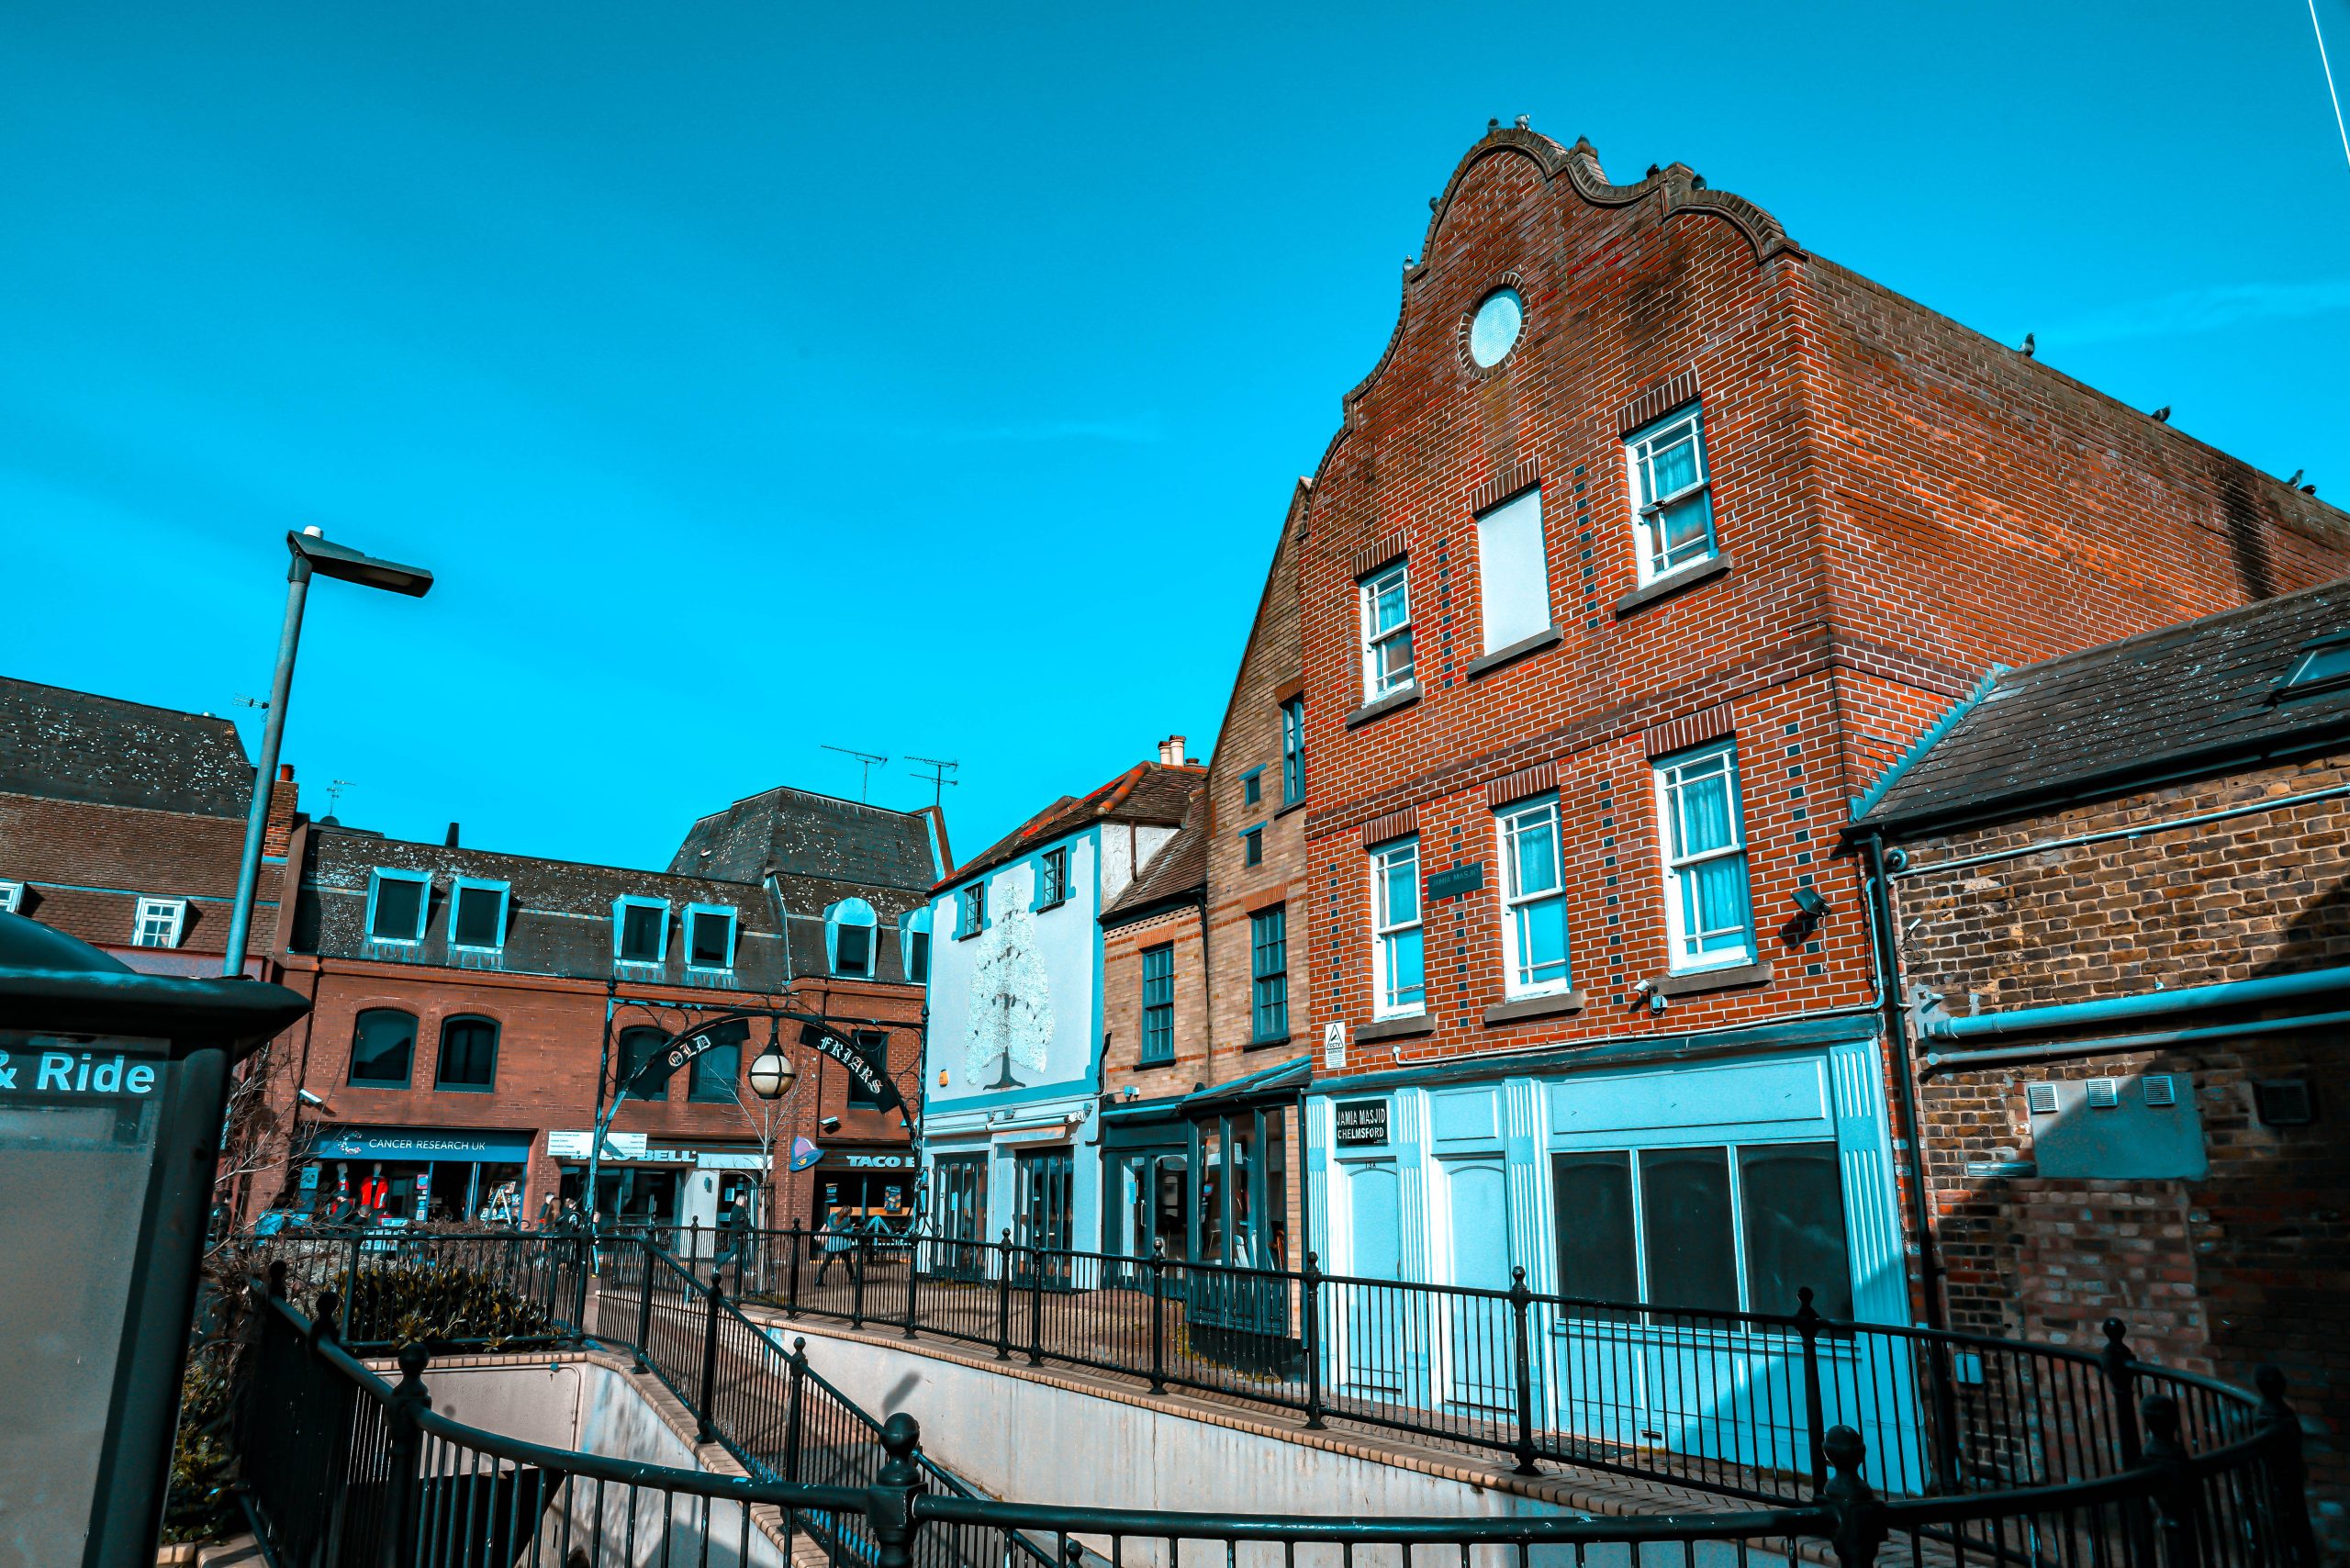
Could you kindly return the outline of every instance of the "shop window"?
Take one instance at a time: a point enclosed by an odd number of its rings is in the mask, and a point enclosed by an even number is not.
[[[1252,1020],[1252,1043],[1262,1045],[1277,1043],[1289,1037],[1285,907],[1276,906],[1251,915]]]
[[[485,1092],[494,1088],[499,1030],[494,1020],[476,1016],[459,1016],[444,1022],[442,1030],[436,1089]]]
[[[1476,517],[1483,644],[1483,651],[1490,655],[1546,631],[1551,624],[1539,488],[1528,490]]]
[[[1304,800],[1304,706],[1303,697],[1293,697],[1280,704],[1282,752],[1282,802],[1285,807]]]
[[[878,1076],[886,1081],[889,1074],[888,1057],[889,1034],[885,1031],[856,1031],[851,1039],[856,1054],[870,1066]],[[849,1074],[846,1099],[847,1106],[878,1109],[882,1103],[879,1096],[867,1090],[855,1074]]]
[[[1850,1267],[1837,1149],[1831,1142],[1561,1152],[1552,1160],[1561,1294],[1578,1300],[1720,1312],[1792,1313],[1801,1287],[1812,1288],[1816,1308],[1828,1317],[1849,1320],[1852,1310]],[[1609,1316],[1622,1314],[1577,1307],[1574,1315]]]
[[[613,902],[614,958],[622,962],[658,965],[665,962],[668,908],[666,901],[623,895]]]
[[[1414,656],[1407,565],[1399,561],[1360,583],[1359,597],[1365,701],[1371,701],[1399,691],[1414,684]]]
[[[1173,949],[1170,943],[1145,949],[1142,954],[1142,998],[1140,1066],[1169,1064],[1174,1059]]]
[[[1515,804],[1496,815],[1502,870],[1502,909],[1505,991],[1512,998],[1564,992],[1571,985],[1558,803],[1554,798]]]
[[[711,972],[729,971],[733,968],[736,935],[736,912],[733,907],[698,904],[689,904],[685,913],[688,969]]]
[[[929,975],[932,911],[926,906],[901,913],[898,920],[903,978],[910,983],[926,983]]]
[[[496,952],[503,947],[509,884],[459,877],[453,882],[450,937],[452,946],[466,950]]]
[[[1413,836],[1382,846],[1371,853],[1374,990],[1374,1015],[1381,1018],[1417,1014],[1425,1008],[1424,953],[1420,900],[1418,839]]]
[[[426,873],[377,868],[372,873],[366,919],[367,935],[372,941],[413,944],[422,940],[429,903],[430,879]]]
[[[1752,960],[1748,877],[1735,745],[1724,743],[1663,761],[1656,766],[1658,810],[1662,828],[1670,968],[1675,971],[1701,970],[1747,963]]]
[[[138,900],[131,939],[133,946],[175,948],[180,945],[189,902],[183,898],[141,897]]]
[[[739,1021],[710,1032],[720,1042],[691,1061],[688,1098],[696,1103],[735,1103],[742,1072],[743,1042],[748,1037],[749,1025]]]
[[[646,1062],[659,1056],[669,1044],[669,1036],[657,1027],[639,1025],[622,1029],[618,1039],[619,1081],[625,1082]],[[655,1101],[668,1100],[668,1081],[665,1079],[642,1094],[632,1092],[631,1097]]]
[[[1056,906],[1067,901],[1069,895],[1069,851],[1066,846],[1045,851],[1039,859],[1037,907],[1039,911]]]
[[[1627,438],[1626,452],[1637,532],[1636,550],[1639,579],[1644,584],[1714,557],[1717,546],[1700,410],[1693,406],[1670,415]]]
[[[870,903],[853,897],[832,905],[825,913],[825,935],[830,970],[834,975],[854,978],[869,978],[873,975],[878,918]]]
[[[351,1086],[406,1089],[410,1083],[417,1035],[417,1020],[411,1014],[395,1009],[370,1009],[359,1013],[355,1020],[348,1081]]]

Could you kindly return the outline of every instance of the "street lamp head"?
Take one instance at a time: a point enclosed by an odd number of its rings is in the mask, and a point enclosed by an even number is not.
[[[778,1044],[771,1043],[750,1065],[747,1076],[754,1092],[764,1100],[776,1101],[788,1092],[796,1078],[796,1070]]]
[[[318,530],[287,532],[289,551],[319,575],[419,598],[430,591],[434,580],[430,571],[371,556],[327,541]]]

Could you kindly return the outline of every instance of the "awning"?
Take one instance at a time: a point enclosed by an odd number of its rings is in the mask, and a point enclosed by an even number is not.
[[[1106,1106],[1102,1114],[1105,1123],[1185,1118],[1266,1098],[1287,1098],[1306,1085],[1311,1077],[1311,1056],[1299,1056],[1222,1084],[1209,1086],[1180,1096],[1131,1102]]]

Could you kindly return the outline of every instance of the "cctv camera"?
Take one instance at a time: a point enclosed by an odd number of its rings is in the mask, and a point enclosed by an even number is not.
[[[829,1115],[820,1119],[820,1130],[827,1134],[836,1133],[841,1126],[840,1117]]]
[[[328,1103],[323,1097],[306,1088],[302,1088],[297,1091],[298,1098],[303,1104],[315,1108],[323,1109],[328,1108]]]
[[[1809,886],[1801,886],[1793,890],[1792,899],[1800,918],[1816,922],[1827,914],[1832,907],[1824,897]]]

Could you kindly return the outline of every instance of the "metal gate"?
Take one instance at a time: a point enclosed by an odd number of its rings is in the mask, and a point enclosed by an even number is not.
[[[1065,1147],[1019,1151],[1014,1159],[1014,1240],[1025,1247],[1062,1256],[1042,1260],[1046,1283],[1066,1282],[1069,1271],[1069,1250],[1072,1244],[1074,1156],[1070,1148]]]

